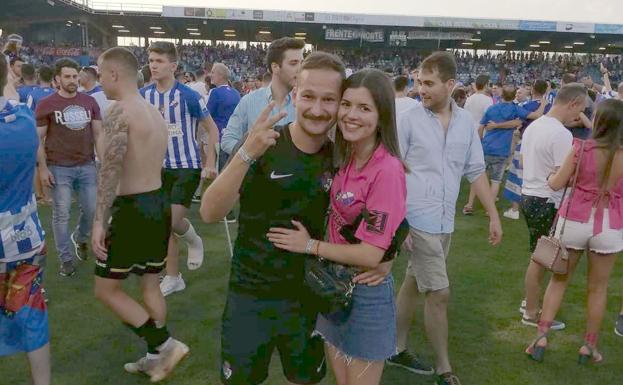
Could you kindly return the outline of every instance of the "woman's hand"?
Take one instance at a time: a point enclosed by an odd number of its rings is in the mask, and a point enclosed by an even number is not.
[[[267,237],[277,248],[296,253],[306,253],[307,246],[308,242],[311,238],[305,227],[299,221],[292,220],[291,222],[297,230],[295,230],[284,228],[270,228]]]

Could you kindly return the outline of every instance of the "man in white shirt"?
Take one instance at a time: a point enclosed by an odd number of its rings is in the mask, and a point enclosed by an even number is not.
[[[562,192],[554,192],[548,185],[547,178],[561,166],[566,156],[572,147],[573,138],[571,132],[562,124],[575,120],[586,107],[587,90],[581,83],[569,83],[562,87],[558,92],[553,105],[549,112],[529,125],[522,136],[521,156],[523,167],[523,179],[521,203],[521,208],[528,227],[530,239],[530,251],[533,252],[540,237],[549,233],[562,197]],[[529,326],[539,327],[538,311],[539,299],[541,295],[541,284],[543,280],[544,270],[540,265],[530,261],[525,278],[525,302],[521,305],[522,323]],[[560,330],[565,328],[565,324],[554,320],[551,329]]]
[[[206,72],[202,69],[198,69],[200,70],[195,71],[194,75],[196,80],[191,82],[186,85],[190,87],[190,88],[194,90],[204,97],[208,95],[208,91],[206,85],[205,79],[206,77]]]
[[[488,83],[489,85],[489,75],[481,74],[476,78],[475,83],[476,92],[467,98],[464,108],[466,110],[471,114],[474,120],[475,129],[477,128],[486,110],[493,104],[493,100],[488,93],[489,91]]]
[[[404,112],[413,106],[419,105],[420,103],[407,95],[407,90],[408,80],[406,76],[398,76],[393,80],[393,84],[396,98],[395,101],[396,116],[397,122]]]

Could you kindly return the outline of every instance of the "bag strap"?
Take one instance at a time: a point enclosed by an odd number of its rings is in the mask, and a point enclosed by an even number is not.
[[[583,140],[581,144],[579,157],[578,158],[578,162],[576,163],[573,180],[566,211],[565,216],[563,219],[563,223],[561,229],[560,238],[562,238],[566,224],[568,215],[570,209],[571,203],[576,187],[577,183],[577,179],[580,167],[581,162],[583,157],[584,151],[585,140]],[[551,230],[551,236],[555,231],[557,223],[557,219],[556,221]],[[563,193],[563,202],[568,188],[567,184]],[[558,212],[557,218],[560,216]]]

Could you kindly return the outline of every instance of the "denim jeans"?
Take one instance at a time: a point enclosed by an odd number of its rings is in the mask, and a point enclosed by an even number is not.
[[[57,252],[61,262],[71,261],[73,256],[70,245],[70,238],[69,223],[71,210],[72,192],[76,190],[80,209],[79,219],[75,237],[78,243],[88,242],[96,206],[96,194],[97,188],[95,163],[91,162],[83,165],[70,167],[56,166],[51,165],[49,168],[54,178],[54,185],[52,189],[53,209],[53,231]]]

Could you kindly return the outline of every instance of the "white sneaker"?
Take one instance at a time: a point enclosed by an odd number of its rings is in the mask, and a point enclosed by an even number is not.
[[[518,220],[519,218],[519,212],[518,210],[514,210],[511,208],[510,208],[503,213],[503,216],[509,219]]]
[[[526,299],[523,299],[519,308],[519,313],[523,316],[525,314],[526,308]]]
[[[186,286],[181,274],[180,272],[177,277],[173,276],[165,275],[162,280],[160,284],[160,288],[163,296],[167,296],[176,292],[184,290]]]

